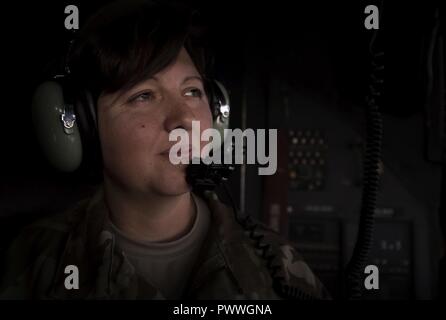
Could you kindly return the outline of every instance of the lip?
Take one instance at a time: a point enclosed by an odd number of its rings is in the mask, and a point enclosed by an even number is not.
[[[161,152],[160,155],[168,156],[170,152],[171,147],[169,147],[169,148]],[[192,155],[192,146],[189,146],[188,149],[188,154],[190,158]]]

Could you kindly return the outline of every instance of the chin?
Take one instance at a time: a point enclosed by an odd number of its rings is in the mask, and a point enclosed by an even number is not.
[[[158,179],[157,186],[158,191],[163,194],[168,195],[180,195],[191,191],[191,187],[189,185],[186,181],[185,171],[176,171],[176,170],[167,173]]]

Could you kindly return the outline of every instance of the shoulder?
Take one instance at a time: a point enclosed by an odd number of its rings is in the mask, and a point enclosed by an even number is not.
[[[50,217],[42,219],[23,228],[11,243],[1,258],[0,271],[0,298],[26,298],[30,297],[33,286],[45,287],[51,280],[51,275],[54,275],[60,257],[66,245],[70,232],[75,224],[81,217],[86,204],[86,199],[74,205],[67,210],[63,212]]]
[[[278,289],[284,292],[288,297],[307,299],[330,299],[330,295],[298,250],[296,244],[286,239],[275,231],[252,218],[250,224],[253,232],[251,237],[257,242],[257,247],[264,247],[265,255],[270,258],[274,276],[278,282]],[[299,288],[302,290],[295,290]]]
[[[64,211],[38,220],[27,226],[22,229],[12,243],[11,247],[18,247],[22,249],[28,248],[28,252],[34,250],[41,252],[47,248],[51,248],[55,239],[63,238],[67,236],[75,225],[81,220],[88,204],[89,199],[84,199],[74,204]]]
[[[278,233],[259,221],[250,217],[248,217],[237,222],[231,208],[220,202],[216,196],[208,194],[206,197],[213,216],[217,220],[220,235],[231,242],[242,244],[245,247],[250,249],[253,253],[249,255],[251,260],[255,259],[254,265],[262,265],[270,275],[274,286],[281,296],[288,298],[329,299],[330,295],[296,248],[296,244],[286,239]]]

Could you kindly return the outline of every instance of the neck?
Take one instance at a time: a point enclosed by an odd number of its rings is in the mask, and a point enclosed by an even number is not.
[[[163,195],[152,192],[146,192],[142,194],[138,194],[125,190],[121,187],[115,184],[105,176],[104,181],[104,192],[105,200],[109,209],[111,221],[127,236],[138,241],[164,242],[176,240],[187,233],[192,227],[196,212],[192,197],[189,192],[179,195]]]

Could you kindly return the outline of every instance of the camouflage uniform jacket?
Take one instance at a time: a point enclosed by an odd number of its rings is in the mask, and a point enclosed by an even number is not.
[[[160,292],[137,273],[125,254],[115,243],[114,235],[104,228],[107,211],[101,190],[93,198],[80,201],[78,205],[62,214],[43,220],[25,228],[8,249],[0,277],[0,299],[164,299]],[[246,231],[236,221],[231,210],[218,200],[215,194],[208,194],[205,199],[211,211],[212,219],[210,229],[188,281],[183,297],[185,299],[277,299],[281,298],[273,288],[271,276],[265,260]],[[318,298],[329,298],[324,288],[292,246],[277,234],[262,225],[260,229],[276,255],[272,264],[288,285],[296,287]],[[64,285],[67,275],[64,268],[69,265],[76,265],[79,271],[79,288],[68,290]]]

